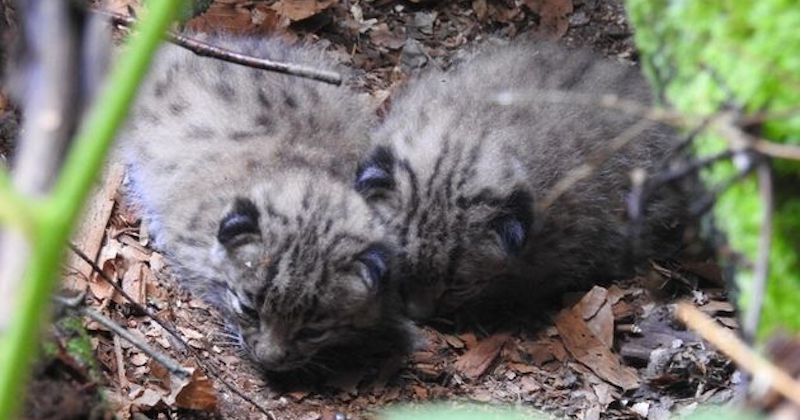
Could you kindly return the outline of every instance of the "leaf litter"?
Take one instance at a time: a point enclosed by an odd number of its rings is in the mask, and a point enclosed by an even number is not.
[[[76,245],[90,256],[138,302],[172,325],[201,356],[196,359],[184,345],[143,314],[137,313],[113,289],[77,259],[67,265],[64,288],[88,292],[88,303],[192,371],[190,378],[178,378],[142,352],[92,322],[86,321],[109,400],[106,410],[121,418],[189,413],[206,417],[237,418],[337,419],[374,416],[375,410],[391,404],[449,399],[495,404],[523,404],[574,418],[621,418],[657,416],[701,401],[730,399],[734,369],[725,359],[671,321],[667,303],[644,291],[635,278],[606,287],[597,286],[532,326],[521,323],[514,328],[461,331],[420,326],[425,345],[406,358],[395,358],[372,370],[355,371],[317,387],[285,390],[272,387],[221,333],[221,321],[214,309],[178,288],[161,255],[149,248],[146,228],[118,194],[125,187],[118,169],[112,169],[89,207],[89,233],[75,236]],[[423,2],[308,0],[251,1],[216,0],[206,12],[185,24],[192,31],[220,30],[249,35],[274,34],[292,40],[322,42],[341,60],[363,70],[358,83],[388,110],[392,94],[423,66],[446,68],[463,47],[488,37],[527,34],[589,48],[623,59],[634,56],[630,34],[619,2],[566,0]],[[738,328],[732,306],[719,286],[706,280],[697,290],[706,298],[702,309],[733,330]],[[260,409],[238,397],[207,372],[213,367],[222,378],[259,405]],[[713,275],[717,266],[689,261],[679,269]],[[139,1],[113,0],[110,6],[123,14]],[[668,268],[660,276],[678,269]]]

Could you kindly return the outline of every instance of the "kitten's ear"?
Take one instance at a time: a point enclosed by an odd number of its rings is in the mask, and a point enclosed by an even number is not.
[[[371,290],[378,288],[384,283],[389,273],[392,252],[388,246],[381,244],[372,244],[356,258],[362,266],[361,275],[364,281]]]
[[[394,188],[395,183],[393,174],[394,170],[395,160],[394,155],[390,148],[385,146],[379,146],[372,151],[366,160],[359,165],[356,173],[355,186],[356,190],[368,197],[373,194],[385,190],[389,190]]]
[[[505,202],[502,207],[499,215],[490,221],[490,225],[499,236],[506,252],[512,255],[518,255],[522,250],[527,242],[529,230],[532,223],[532,216],[533,200],[530,194],[523,190],[518,189],[513,192]]]
[[[259,226],[259,219],[260,215],[258,210],[253,202],[247,198],[237,197],[234,202],[232,209],[224,216],[220,222],[217,237],[218,241],[225,247],[235,246],[252,239],[253,237],[261,234]]]

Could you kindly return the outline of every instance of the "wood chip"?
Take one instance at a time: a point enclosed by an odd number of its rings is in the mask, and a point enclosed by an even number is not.
[[[111,164],[103,177],[104,183],[92,195],[82,218],[82,222],[73,238],[73,244],[90,258],[96,258],[101,248],[109,220],[116,201],[117,192],[124,178],[124,167],[120,164]],[[76,274],[66,276],[63,284],[65,288],[73,290],[85,290],[86,281],[91,278],[93,268],[74,253],[70,252],[66,265],[74,270]]]
[[[506,342],[510,337],[510,333],[498,333],[486,338],[481,341],[473,348],[469,350],[458,358],[454,364],[455,368],[467,378],[474,379],[482,375],[489,367],[495,359]]]

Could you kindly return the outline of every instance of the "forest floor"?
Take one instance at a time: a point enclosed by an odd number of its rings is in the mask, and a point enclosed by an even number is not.
[[[672,319],[672,303],[686,298],[727,328],[738,330],[734,306],[728,302],[719,268],[713,262],[682,259],[654,262],[637,277],[595,287],[587,293],[567,296],[536,319],[515,319],[463,328],[445,320],[419,327],[427,343],[412,354],[378,362],[315,385],[282,387],[266,382],[248,361],[218,335],[220,321],[214,309],[179,289],[161,255],[148,247],[148,237],[137,214],[124,204],[124,169],[111,166],[88,208],[85,224],[74,243],[139,304],[143,305],[180,336],[179,340],[125,298],[73,253],[67,266],[63,289],[86,291],[87,307],[120,325],[123,329],[195,373],[185,380],[96,320],[81,317],[83,329],[68,318],[56,322],[47,361],[39,364],[25,408],[28,418],[164,418],[189,417],[214,418],[335,419],[371,417],[391,404],[445,401],[453,405],[476,403],[540,409],[552,415],[584,419],[611,418],[666,419],[672,414],[688,412],[702,404],[727,402],[736,397],[741,378],[734,365]],[[460,50],[490,36],[506,38],[533,36],[590,49],[617,60],[636,63],[632,33],[620,4],[615,1],[582,0],[360,1],[271,1],[217,0],[205,14],[187,23],[190,30],[217,30],[262,35],[277,32],[287,37],[325,43],[344,62],[360,70],[361,87],[385,104],[412,73],[427,66],[447,67]],[[112,0],[105,7],[124,14],[135,1]],[[88,360],[75,355],[82,341]]]

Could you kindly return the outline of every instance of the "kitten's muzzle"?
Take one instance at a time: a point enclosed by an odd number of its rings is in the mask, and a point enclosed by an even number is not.
[[[267,340],[258,340],[251,345],[251,353],[256,362],[268,371],[281,372],[289,371],[300,368],[307,363],[307,358],[290,351],[287,348],[271,343]]]

